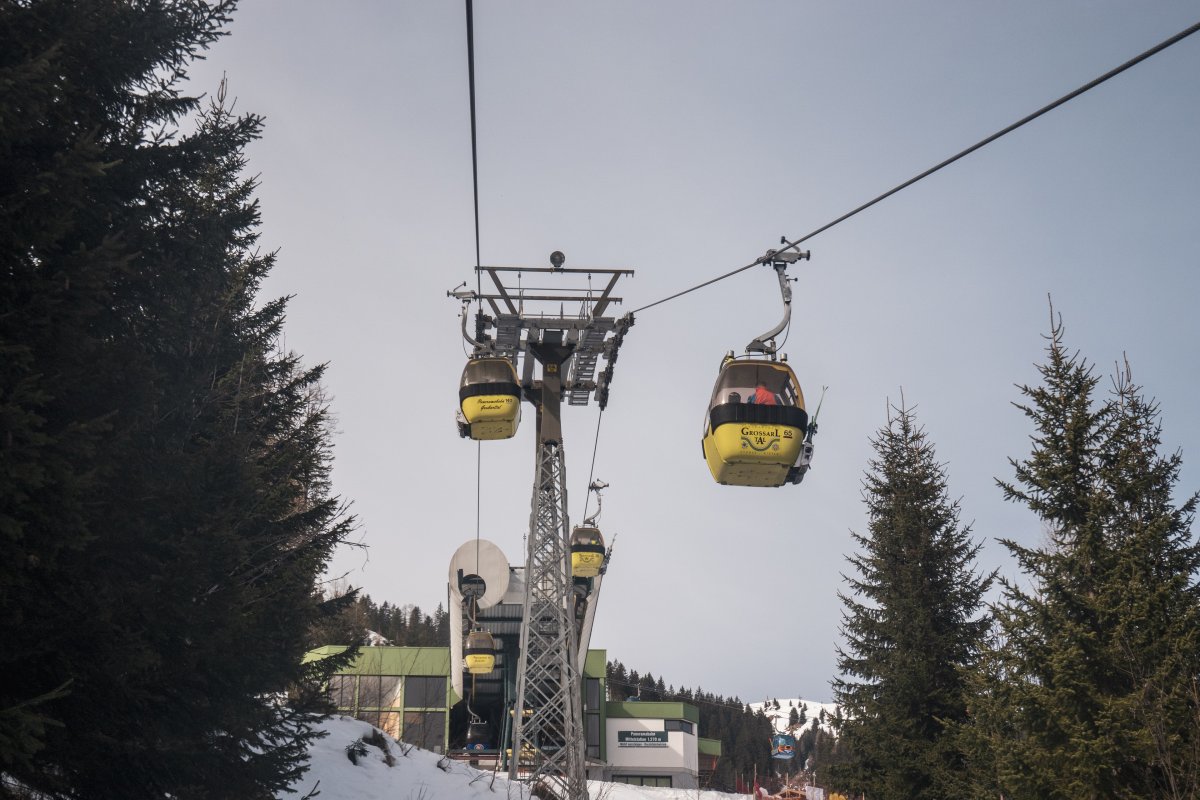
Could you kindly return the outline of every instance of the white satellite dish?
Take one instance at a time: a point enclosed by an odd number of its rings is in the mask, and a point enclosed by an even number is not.
[[[452,556],[449,572],[449,585],[453,596],[460,601],[465,597],[477,596],[477,608],[487,608],[498,604],[509,587],[510,564],[498,546],[487,540],[478,539],[465,542]]]

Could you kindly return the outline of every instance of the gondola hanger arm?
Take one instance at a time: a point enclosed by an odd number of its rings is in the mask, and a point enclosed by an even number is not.
[[[475,354],[479,354],[490,350],[490,343],[479,342],[468,333],[468,316],[471,302],[477,297],[476,293],[472,290],[460,288],[466,286],[465,282],[458,288],[447,292],[448,296],[456,297],[462,301],[461,328],[463,339],[471,345]]]
[[[787,267],[798,260],[808,260],[811,252],[788,248],[782,251],[768,250],[766,254],[758,259],[758,263],[769,264],[776,271],[784,307],[784,317],[776,327],[754,339],[745,347],[746,353],[761,353],[774,356],[777,349],[773,339],[790,325],[792,294],[790,280],[786,274]]]

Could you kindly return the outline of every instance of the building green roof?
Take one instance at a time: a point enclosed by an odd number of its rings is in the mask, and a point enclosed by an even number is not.
[[[381,646],[362,648],[358,656],[341,674],[450,676],[450,649],[446,647],[412,647]],[[304,658],[305,663],[344,652],[347,648],[343,646],[325,646],[309,651]]]
[[[697,707],[681,702],[655,701],[608,701],[606,705],[607,718],[666,719],[686,720],[699,725],[699,715]]]
[[[697,737],[698,750],[698,754],[720,757],[722,753],[722,745],[721,740]]]

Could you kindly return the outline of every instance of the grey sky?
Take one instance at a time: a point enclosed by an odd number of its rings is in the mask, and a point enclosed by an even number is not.
[[[703,413],[721,356],[774,325],[782,314],[773,273],[760,268],[639,315],[621,353],[596,460],[596,475],[609,482],[601,528],[618,536],[592,643],[630,667],[750,701],[772,696],[828,699],[841,607],[836,597],[853,531],[866,531],[860,484],[874,434],[902,393],[930,434],[982,549],[980,570],[1015,571],[995,537],[1038,542],[1038,522],[1002,500],[994,484],[1030,446],[1014,383],[1034,382],[1048,327],[1047,293],[1065,318],[1067,341],[1107,373],[1126,351],[1138,381],[1163,403],[1166,446],[1184,449],[1183,492],[1200,485],[1200,425],[1196,420],[1200,227],[1200,36],[1196,36],[808,243],[787,350],[812,404],[828,384],[813,468],[802,486],[775,490],[718,487],[703,466],[699,441]],[[540,266],[559,248],[573,267],[629,267],[638,272],[621,287],[627,311],[754,260],[780,239],[802,235],[1198,21],[1200,2],[478,2],[475,22],[483,263]],[[455,303],[444,292],[473,276],[474,252],[464,10],[461,2],[259,2],[245,2],[226,38],[191,73],[209,91],[225,71],[239,108],[267,116],[266,137],[250,150],[250,170],[262,175],[263,247],[281,249],[266,295],[292,294],[286,343],[312,362],[331,361],[328,381],[339,420],[335,488],[354,504],[370,554],[346,553],[335,564],[378,602],[416,603],[429,610],[444,600],[447,564],[456,547],[476,535],[476,445],[455,434],[456,385],[464,360]],[[532,479],[532,414],[515,439],[483,447],[482,534],[521,564]],[[572,517],[580,518],[598,412],[569,408],[565,442]]]

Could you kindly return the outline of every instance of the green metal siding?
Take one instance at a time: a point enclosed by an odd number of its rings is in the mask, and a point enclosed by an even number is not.
[[[587,677],[591,677],[605,679],[607,666],[606,650],[600,649],[589,649],[585,658],[583,673]]]
[[[450,649],[446,647],[406,647],[384,646],[380,647],[363,647],[355,661],[343,670],[341,674],[360,674],[450,676]],[[310,651],[304,658],[305,663],[343,652],[348,648],[341,646],[326,646]]]
[[[720,757],[722,753],[722,744],[720,740],[698,737],[698,754]]]
[[[687,720],[699,726],[699,713],[696,707],[686,703],[662,701],[627,701],[621,702],[611,701],[606,704],[606,715],[610,718],[659,719],[670,719]]]

